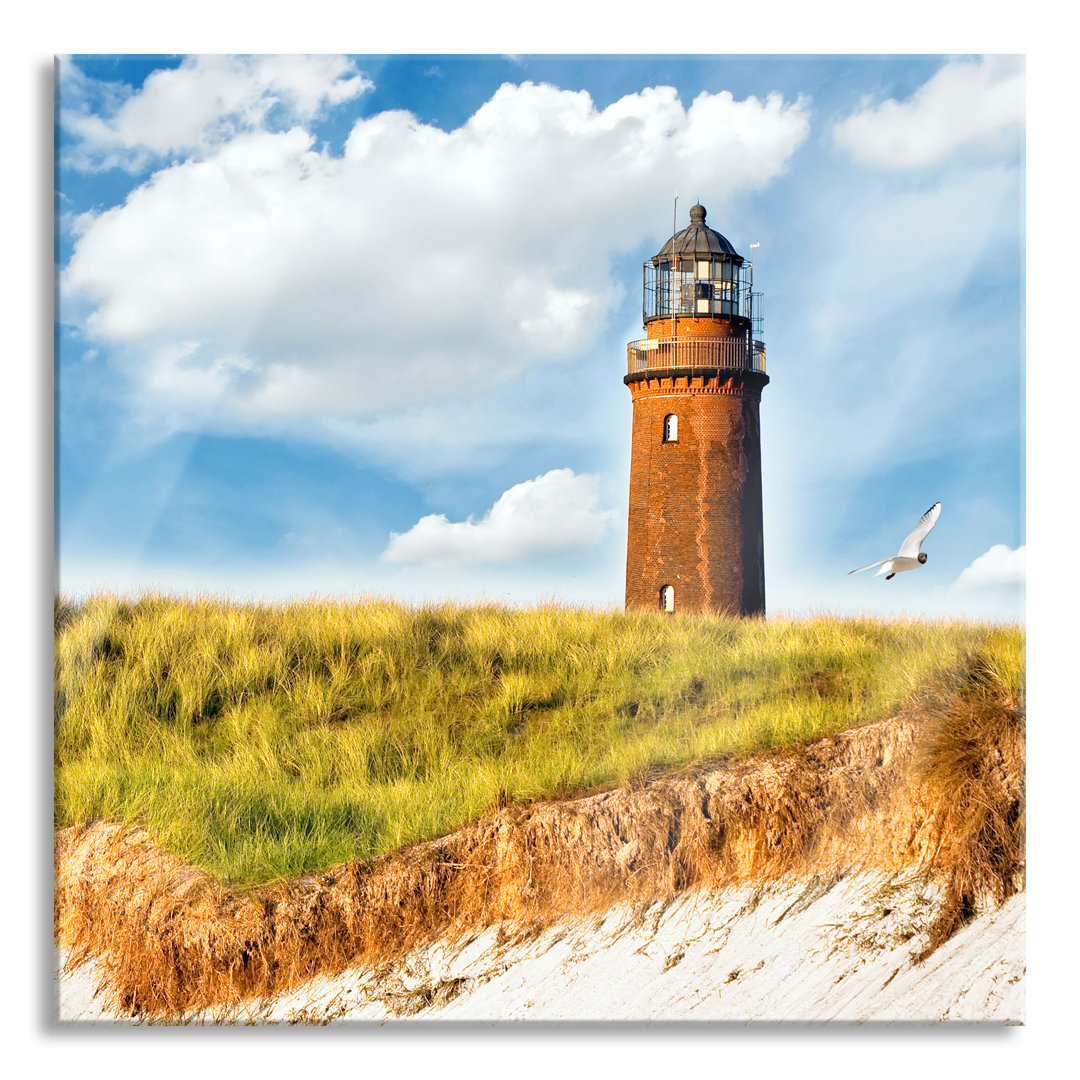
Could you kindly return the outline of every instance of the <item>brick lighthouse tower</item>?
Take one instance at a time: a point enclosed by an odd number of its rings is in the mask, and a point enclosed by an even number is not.
[[[690,225],[672,237],[644,267],[643,313],[646,337],[628,345],[628,372],[624,380],[632,394],[633,416],[626,584],[626,608],[752,615],[765,611],[759,404],[762,389],[767,383],[764,344],[759,340],[761,297],[752,290],[752,268],[723,236],[705,225],[706,209],[698,204],[690,209]]]

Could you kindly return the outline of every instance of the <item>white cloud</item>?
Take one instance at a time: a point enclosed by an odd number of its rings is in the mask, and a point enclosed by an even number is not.
[[[991,587],[1023,585],[1026,579],[1026,545],[1013,549],[1004,544],[997,544],[978,557],[961,572],[953,586],[957,589],[977,589]]]
[[[162,169],[118,206],[84,221],[61,283],[65,302],[91,305],[85,328],[130,378],[132,402],[161,434],[202,422],[238,430],[287,429],[307,437],[329,422],[345,429],[408,409],[417,401],[470,397],[541,365],[577,359],[595,341],[624,286],[611,278],[611,259],[658,233],[658,215],[676,182],[710,200],[710,222],[722,226],[724,200],[776,177],[809,131],[806,103],[703,93],[685,108],[671,87],[644,89],[598,111],[588,94],[528,83],[502,86],[462,127],[448,133],[397,110],[357,120],[341,157],[316,146],[308,130],[247,131],[230,137],[204,157]],[[314,89],[301,99],[309,106],[318,99]]]
[[[1024,67],[1022,57],[991,56],[978,60],[951,60],[909,98],[901,103],[893,99],[866,107],[836,125],[833,133],[837,143],[862,162],[887,169],[919,168],[940,162],[962,146],[973,144],[990,145],[1007,138],[1011,150],[1024,119]]]
[[[71,98],[76,106],[60,111],[63,127],[80,141],[67,159],[73,166],[89,170],[116,167],[140,170],[154,157],[205,150],[243,133],[262,129],[270,119],[307,122],[325,108],[343,103],[372,88],[373,83],[358,72],[354,62],[342,56],[209,56],[186,57],[178,68],[154,71],[134,93],[116,84],[100,85],[84,78],[72,62],[63,63],[62,98]],[[91,111],[91,101],[103,98],[97,111]]]
[[[538,556],[574,550],[597,543],[609,532],[616,512],[599,508],[599,478],[592,475],[576,475],[570,468],[557,469],[514,486],[502,494],[480,521],[450,522],[445,515],[427,515],[404,534],[393,533],[382,560],[396,563],[453,564],[515,562]]]

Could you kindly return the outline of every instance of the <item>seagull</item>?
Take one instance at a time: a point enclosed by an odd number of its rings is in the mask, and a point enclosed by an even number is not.
[[[927,555],[920,551],[921,545],[936,523],[940,515],[941,503],[937,502],[921,516],[915,528],[902,543],[898,555],[878,561],[849,572],[855,574],[880,566],[876,576],[886,574],[886,580],[890,580],[896,573],[913,569],[927,562]]]

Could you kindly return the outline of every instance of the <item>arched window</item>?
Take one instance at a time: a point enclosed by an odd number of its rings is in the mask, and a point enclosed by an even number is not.
[[[678,440],[678,422],[676,414],[669,414],[664,417],[663,432],[663,442],[674,442]]]
[[[660,610],[664,612],[674,612],[675,608],[675,604],[674,589],[672,585],[664,585],[660,591]]]

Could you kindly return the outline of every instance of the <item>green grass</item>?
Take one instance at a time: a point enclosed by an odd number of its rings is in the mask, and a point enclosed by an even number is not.
[[[58,826],[101,819],[141,822],[168,849],[230,883],[250,884],[306,873],[448,832],[506,796],[524,800],[615,784],[691,763],[824,734],[891,714],[930,676],[978,650],[1007,687],[1023,697],[1025,635],[1019,626],[833,618],[748,620],[588,611],[550,606],[523,610],[447,605],[413,608],[377,601],[262,606],[145,597],[132,602],[97,596],[80,605],[56,602],[55,677],[55,813]]]

